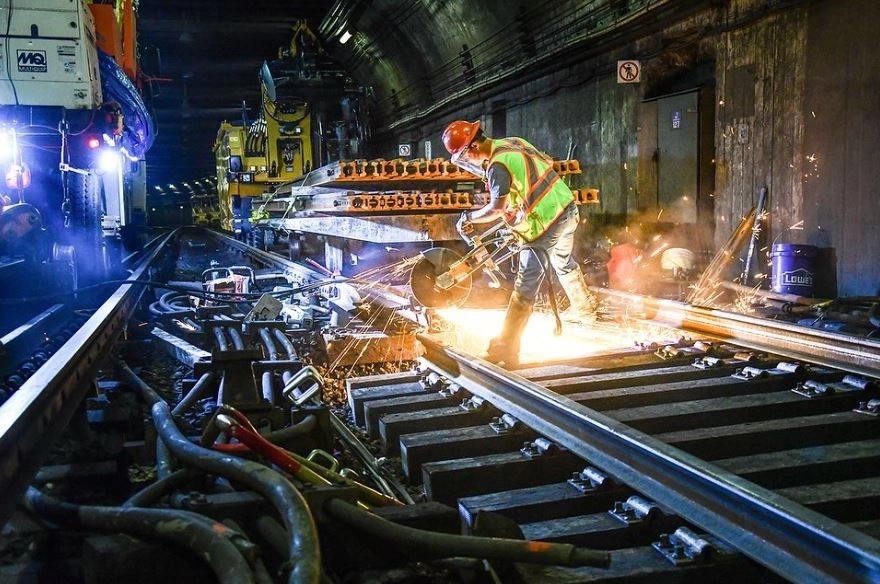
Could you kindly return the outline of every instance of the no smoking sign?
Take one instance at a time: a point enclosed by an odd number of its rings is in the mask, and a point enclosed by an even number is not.
[[[641,79],[641,71],[640,62],[636,60],[622,60],[617,62],[617,83],[638,83]]]

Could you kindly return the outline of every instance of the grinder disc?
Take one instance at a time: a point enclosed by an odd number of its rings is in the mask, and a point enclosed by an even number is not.
[[[446,308],[454,306],[460,306],[466,301],[472,286],[472,279],[469,274],[448,289],[439,288],[436,284],[436,278],[447,271],[451,265],[460,260],[462,256],[451,249],[440,247],[435,247],[422,252],[421,257],[414,265],[410,277],[410,284],[413,295],[418,302],[428,308]]]

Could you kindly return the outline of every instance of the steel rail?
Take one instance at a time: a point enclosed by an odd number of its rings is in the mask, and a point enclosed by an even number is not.
[[[144,254],[129,276],[92,315],[79,330],[46,361],[0,408],[0,494],[0,525],[5,524],[39,469],[50,448],[76,412],[114,344],[122,332],[141,297],[145,288],[140,282],[149,280],[149,266],[175,232],[171,232],[151,242],[151,251]]]
[[[869,339],[796,325],[753,316],[694,306],[674,301],[654,298],[608,289],[596,289],[607,298],[614,299],[638,313],[645,313],[643,319],[637,316],[633,318],[713,337],[755,350],[773,353],[783,356],[871,377],[880,377],[880,342]]]
[[[249,245],[234,238],[214,230],[205,228],[189,228],[196,230],[209,236],[216,241],[233,248],[270,267],[282,267],[290,270],[305,279],[308,283],[315,282],[326,279],[326,276],[321,275],[317,271],[287,259],[279,255],[264,251],[258,248]]]
[[[324,275],[313,269],[307,267],[276,254],[264,251],[246,244],[231,237],[211,229],[198,228],[209,235],[217,241],[234,248],[268,266],[288,269],[302,277],[308,283],[317,283],[325,280],[328,286],[337,283],[357,283],[357,276],[335,280]],[[398,314],[416,324],[420,324],[419,315],[413,308],[411,300],[401,292],[392,287],[387,290],[370,289],[362,290],[364,296],[375,301],[385,308],[397,311]]]
[[[429,367],[520,420],[525,424],[650,498],[725,541],[768,569],[794,582],[877,582],[880,578],[880,541],[839,523],[686,453],[514,374],[424,336],[419,336],[426,350],[425,360]]]

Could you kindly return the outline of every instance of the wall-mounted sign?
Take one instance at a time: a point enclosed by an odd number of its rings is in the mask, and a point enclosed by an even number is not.
[[[398,144],[398,152],[399,156],[404,157],[411,157],[411,144]]]
[[[640,62],[636,60],[623,60],[617,62],[617,83],[636,83],[640,82],[641,76],[641,71]]]

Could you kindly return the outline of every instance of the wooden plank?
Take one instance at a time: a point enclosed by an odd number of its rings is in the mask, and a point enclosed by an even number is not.
[[[853,480],[785,488],[776,492],[782,496],[788,498],[835,520],[841,522],[869,519],[880,519],[880,477],[870,477]]]
[[[383,450],[386,456],[397,456],[400,452],[399,438],[406,434],[479,425],[487,423],[492,417],[500,415],[497,411],[490,407],[484,407],[477,410],[466,410],[460,407],[446,407],[414,412],[408,412],[383,416],[379,421],[379,429]]]
[[[402,334],[390,335],[383,333],[370,333],[348,333],[344,335],[325,335],[325,341],[328,359],[333,368],[358,364],[375,363],[399,363],[418,360],[422,353],[422,349],[420,344],[416,342],[415,335],[411,334]]]
[[[659,515],[644,521],[628,524],[607,512],[596,514],[554,519],[521,525],[524,536],[528,539],[567,544],[596,549],[616,549],[650,544],[658,540],[661,534],[673,532],[684,524],[682,519],[674,515]]]
[[[584,491],[576,488],[568,482],[555,483],[460,498],[458,502],[459,513],[465,530],[471,533],[477,513],[481,511],[498,513],[520,524],[530,523],[545,520],[551,523],[569,517],[597,513],[606,513],[615,502],[624,500],[633,493],[626,487],[615,487]]]
[[[368,385],[348,388],[348,401],[355,424],[361,427],[365,426],[365,419],[364,404],[370,401],[408,395],[416,395],[430,393],[417,381],[394,381],[377,385]]]
[[[729,362],[729,364],[710,368],[698,368],[693,366],[694,357],[690,357],[687,365],[658,368],[656,362],[652,369],[625,371],[621,372],[615,371],[586,376],[571,377],[540,383],[543,387],[564,395],[592,391],[612,389],[649,383],[653,385],[678,381],[687,381],[726,376],[730,376],[746,364],[739,362]]]
[[[799,447],[816,446],[839,442],[880,438],[880,424],[871,416],[849,412],[842,412],[833,414],[756,422],[711,428],[656,434],[655,438],[706,460],[743,456]]]
[[[809,399],[790,391],[707,399],[605,411],[604,413],[640,431],[650,433],[670,432],[700,427],[725,426],[801,416],[810,416],[852,410],[864,396],[857,393],[849,394],[836,394],[820,398]]]
[[[363,376],[352,378],[346,380],[346,389],[350,391],[355,389],[388,385],[392,385],[397,383],[414,382],[418,381],[422,377],[422,373],[418,371],[407,371],[403,372],[387,373]]]
[[[717,562],[710,560],[678,566],[674,565],[653,548],[648,546],[611,551],[611,562],[608,568],[549,566],[521,563],[515,564],[515,581],[521,584],[581,584],[597,582],[657,583],[688,582],[734,582],[744,584],[767,582],[767,574],[750,562],[739,556]]]
[[[880,440],[866,440],[786,450],[775,452],[723,459],[714,462],[715,465],[766,488],[772,489],[818,482],[835,481],[872,476],[880,476],[880,457],[876,456],[880,449]]]
[[[585,462],[568,451],[563,451],[557,453],[529,458],[518,452],[500,454],[425,463],[422,467],[423,481],[428,499],[454,505],[458,498],[507,489],[513,489],[562,481],[584,468]]]
[[[524,442],[531,441],[537,437],[535,433],[527,430],[516,430],[504,433],[498,433],[485,423],[484,425],[474,426],[401,435],[399,439],[401,462],[404,472],[411,484],[417,484],[421,477],[421,468],[424,463],[447,459],[452,459],[508,452],[522,446]]]
[[[647,403],[662,404],[705,399],[711,397],[727,397],[774,392],[794,387],[798,379],[787,375],[781,375],[751,380],[743,380],[729,376],[716,379],[708,379],[662,384],[650,384],[586,393],[572,394],[566,397],[590,408],[603,411],[612,409],[632,407]]]
[[[410,412],[428,408],[446,407],[453,406],[461,401],[461,396],[455,396],[445,395],[438,392],[421,394],[410,394],[403,396],[381,399],[369,400],[365,402],[363,415],[365,428],[371,439],[378,439],[380,435],[379,428],[379,421],[383,415]]]

